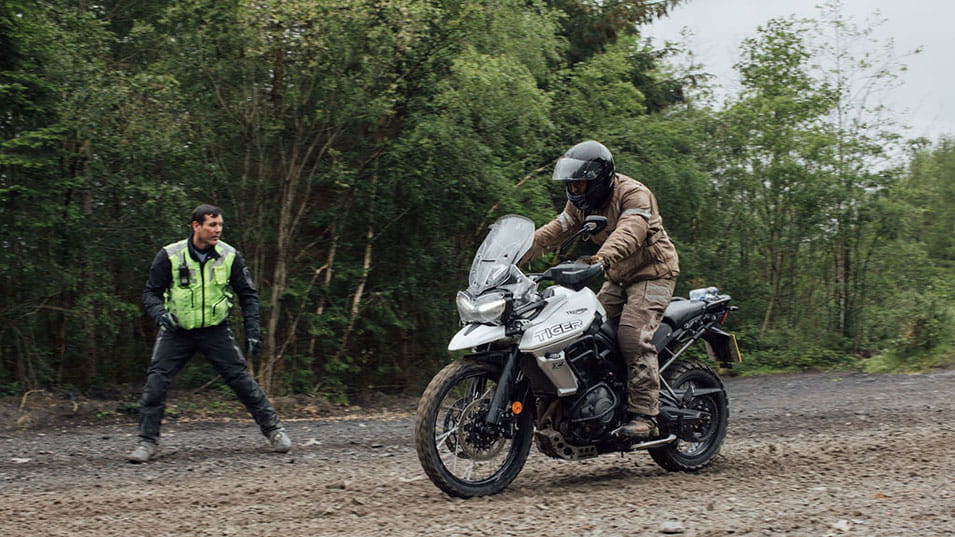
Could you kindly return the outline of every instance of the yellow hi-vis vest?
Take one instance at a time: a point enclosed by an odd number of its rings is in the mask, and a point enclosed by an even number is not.
[[[172,283],[165,293],[165,308],[176,316],[181,327],[185,329],[193,329],[218,325],[226,319],[234,296],[229,285],[232,266],[236,256],[236,250],[220,240],[215,247],[218,258],[208,257],[203,265],[193,259],[188,250],[187,239],[167,245],[164,249],[169,257],[172,269]],[[183,265],[188,268],[188,282],[184,282],[185,273],[179,270]]]

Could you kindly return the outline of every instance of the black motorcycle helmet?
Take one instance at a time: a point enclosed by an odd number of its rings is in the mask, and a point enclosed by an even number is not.
[[[556,163],[553,174],[552,179],[564,182],[567,199],[573,203],[576,207],[585,212],[598,209],[607,201],[613,189],[615,174],[615,170],[612,156],[609,150],[599,142],[593,141],[585,141],[570,148]],[[583,193],[575,194],[572,189],[572,182],[581,180],[587,181],[587,188]]]

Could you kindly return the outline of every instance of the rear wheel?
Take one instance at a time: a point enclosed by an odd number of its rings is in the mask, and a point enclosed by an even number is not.
[[[663,378],[675,392],[683,393],[691,387],[695,391],[706,389],[718,389],[718,391],[697,396],[690,403],[687,408],[703,412],[706,417],[700,424],[693,426],[690,431],[671,431],[683,437],[672,443],[648,450],[654,461],[668,471],[697,471],[710,464],[719,452],[726,433],[729,412],[726,393],[722,381],[708,366],[693,360],[680,360],[661,374]]]
[[[447,365],[430,382],[419,402],[415,431],[415,445],[423,469],[436,486],[451,495],[461,497],[483,496],[498,493],[509,485],[516,477],[526,461],[532,440],[533,426],[531,414],[527,411],[515,416],[509,412],[500,426],[487,424],[485,420],[500,376],[500,368],[490,364],[468,360],[458,360]]]

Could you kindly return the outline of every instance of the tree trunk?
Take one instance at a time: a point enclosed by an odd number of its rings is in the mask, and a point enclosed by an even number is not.
[[[323,291],[316,307],[315,313],[318,318],[323,314],[327,303],[327,297],[331,282],[338,241],[337,222],[333,222],[331,230],[332,238],[325,264],[326,269],[322,289]],[[317,336],[312,336],[310,340],[308,350],[309,356],[315,356],[315,351],[317,343]]]
[[[362,269],[362,274],[353,296],[348,324],[343,334],[342,341],[335,359],[337,362],[347,351],[347,346],[352,332],[359,314],[365,286],[370,272],[373,250],[374,228],[374,221],[373,217],[376,203],[376,192],[378,179],[377,174],[373,174],[371,180],[371,188],[368,224],[366,231],[366,243],[364,253]]]

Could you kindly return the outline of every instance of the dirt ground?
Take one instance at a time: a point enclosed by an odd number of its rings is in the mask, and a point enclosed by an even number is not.
[[[525,469],[507,491],[495,496],[461,501],[444,495],[424,476],[415,454],[412,438],[413,411],[380,413],[355,408],[334,418],[297,418],[286,421],[296,447],[287,455],[271,454],[250,420],[171,420],[164,428],[162,455],[144,466],[128,464],[123,457],[135,444],[134,418],[118,414],[115,424],[76,425],[23,423],[17,428],[11,415],[0,423],[0,533],[13,537],[54,536],[322,536],[423,535],[622,536],[677,534],[696,537],[726,535],[807,536],[955,536],[955,369],[917,375],[809,374],[727,379],[732,416],[723,451],[714,464],[698,474],[666,473],[643,452],[572,462],[550,460],[533,449]]]

